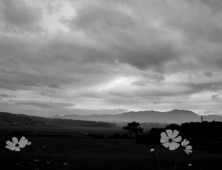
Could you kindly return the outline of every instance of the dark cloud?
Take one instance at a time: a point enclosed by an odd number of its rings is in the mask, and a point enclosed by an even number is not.
[[[38,107],[45,109],[51,109],[60,108],[71,107],[75,105],[71,103],[64,103],[54,102],[42,101],[32,100],[30,101],[13,101],[14,104],[19,105],[24,105]]]
[[[222,90],[222,82],[201,82],[199,83],[188,83],[187,85],[191,90],[192,93],[196,93],[200,92],[207,91],[213,92]]]
[[[173,107],[189,107],[191,103],[189,100],[196,101],[197,105],[192,105],[191,108],[196,108],[201,106],[205,109],[211,110],[217,103],[212,101],[209,96],[222,91],[221,77],[222,53],[221,47],[222,35],[220,0],[202,0],[192,1],[174,0],[170,1],[160,0],[141,0],[137,2],[133,0],[95,0],[90,2],[86,0],[66,1],[49,1],[38,0],[33,2],[17,0],[0,0],[0,83],[2,94],[13,95],[17,98],[9,102],[9,96],[0,96],[2,105],[6,108],[28,112],[31,108],[35,113],[48,114],[63,112],[72,113],[72,109],[66,107],[72,107],[71,101],[75,102],[75,106],[98,110],[102,107],[122,108],[149,108],[156,104],[160,107],[169,109]],[[73,3],[73,16],[67,16],[71,9],[62,14],[67,9],[63,8],[69,3]],[[83,109],[81,113],[90,113]],[[58,100],[65,103],[57,103]],[[207,101],[209,105],[204,105]]]
[[[44,87],[46,86],[51,88],[55,88],[59,89],[60,87],[56,81],[58,81],[62,82],[63,80],[59,77],[52,75],[47,75],[34,72],[33,73],[27,72],[23,72],[17,71],[2,69],[0,71],[0,88],[5,89],[13,90],[24,89],[29,89],[32,87]]]
[[[96,48],[90,48],[86,46],[85,51],[80,53],[79,55],[83,60],[87,62],[107,62],[111,64],[115,61],[122,63],[130,64],[138,69],[142,69],[143,70],[148,68],[157,70],[158,71],[163,71],[165,68],[165,64],[174,60],[177,60],[180,56],[176,48],[176,45],[170,40],[167,41],[163,39],[164,34],[162,33],[159,34],[154,28],[143,25],[144,21],[132,15],[131,12],[127,12],[127,8],[125,7],[118,6],[118,4],[110,6],[102,4],[90,5],[85,6],[79,10],[75,18],[64,21],[66,23],[74,30],[80,30],[85,31],[86,35],[97,42],[103,41],[105,48],[100,48],[99,50]],[[71,48],[76,51],[80,51],[83,46],[77,49]],[[142,31],[146,31],[147,35]],[[82,58],[81,53],[83,53]],[[86,52],[89,51],[89,54]]]
[[[221,10],[222,6],[222,4],[221,0],[200,0],[200,2],[204,2],[203,3],[211,8],[212,8],[213,11],[217,10]]]
[[[136,24],[131,16],[122,10],[117,5],[113,6],[109,6],[108,4],[102,5],[103,4],[97,5],[91,4],[85,6],[78,11],[77,17],[74,18],[69,20],[64,20],[64,22],[68,24],[74,29],[82,29],[87,32],[98,34],[109,33],[109,34],[114,31],[127,31],[132,29],[136,27]]]
[[[4,94],[0,94],[0,97],[1,99],[6,98],[16,98],[16,96],[12,95]]]
[[[40,8],[27,6],[25,2],[18,0],[1,0],[2,6],[3,4],[2,11],[2,17],[4,21],[4,23],[3,27],[5,31],[14,32],[36,32],[41,30],[39,23],[41,21],[42,17],[42,11],[39,9]]]
[[[211,99],[214,100],[219,100],[219,95],[217,94],[215,94],[211,96]]]
[[[212,77],[213,75],[213,73],[207,71],[203,74],[208,77]]]
[[[139,69],[143,70],[148,68],[152,69],[156,71],[163,71],[166,69],[165,66],[166,63],[174,60],[178,58],[179,58],[179,54],[176,51],[171,44],[164,43],[159,41],[160,42],[153,42],[152,45],[148,46],[142,46],[122,47],[116,47],[118,53],[116,57],[116,60],[121,61],[119,62],[127,63]]]

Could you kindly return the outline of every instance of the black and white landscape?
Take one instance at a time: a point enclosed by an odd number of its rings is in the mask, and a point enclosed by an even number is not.
[[[193,169],[198,170],[221,169],[222,113],[222,0],[216,0],[0,0],[0,167],[5,170],[10,169],[76,169],[135,170],[150,169],[173,170]]]

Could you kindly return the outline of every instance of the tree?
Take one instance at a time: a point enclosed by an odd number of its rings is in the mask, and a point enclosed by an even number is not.
[[[139,123],[134,121],[135,122],[128,123],[126,127],[125,125],[123,128],[123,130],[128,130],[126,131],[130,134],[131,138],[133,134],[136,136],[140,133],[144,132],[143,131],[143,129],[141,128]]]

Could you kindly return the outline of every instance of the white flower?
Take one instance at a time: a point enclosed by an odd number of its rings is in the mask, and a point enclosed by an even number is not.
[[[19,142],[18,143],[18,139],[15,137],[12,138],[12,143],[11,141],[7,141],[6,144],[8,145],[5,147],[13,151],[20,151],[20,148],[24,148],[26,145],[26,138],[24,137],[21,138]]]
[[[178,136],[179,132],[176,130],[175,129],[172,133],[172,130],[166,130],[166,133],[164,132],[161,133],[161,137],[160,141],[163,145],[164,146],[167,148],[171,149],[169,150],[174,150],[178,148],[181,145],[176,142],[180,142],[182,140],[181,136]]]
[[[183,148],[183,149],[187,154],[192,153],[192,146],[188,145],[189,143],[189,141],[185,139],[184,139],[181,144]]]

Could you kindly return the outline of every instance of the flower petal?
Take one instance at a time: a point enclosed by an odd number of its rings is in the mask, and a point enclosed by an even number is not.
[[[185,145],[188,145],[189,143],[188,139],[185,143]]]
[[[17,144],[18,143],[18,139],[15,137],[13,137],[12,140],[14,144]]]
[[[186,150],[191,153],[192,153],[192,150]]]
[[[19,143],[25,142],[26,140],[27,139],[23,136],[20,140]]]
[[[174,150],[179,147],[179,144],[175,142],[171,142],[169,146],[170,151],[171,150]]]
[[[174,130],[172,134],[172,138],[176,138],[174,137],[178,136],[179,132],[176,130]]]
[[[27,146],[29,142],[26,138],[25,141],[25,142]]]
[[[164,143],[163,142],[163,146],[167,148],[169,147],[170,143],[168,142]]]
[[[184,139],[181,144],[183,146],[185,146],[186,140],[187,139]]]
[[[160,142],[163,143],[168,142],[166,141],[170,140],[162,137],[161,138]]]
[[[5,147],[13,151],[15,150],[15,146],[7,146]]]
[[[183,150],[188,154],[190,153],[186,150]]]
[[[19,142],[19,146],[20,148],[24,148],[25,147],[27,143],[27,139],[24,137],[22,137]]]
[[[15,144],[10,141],[7,141],[6,144],[10,146],[15,145]]]
[[[186,149],[186,151],[192,153],[192,150]]]
[[[20,148],[19,147],[15,147],[15,151],[20,151]]]
[[[169,139],[169,138],[164,131],[163,133],[162,131],[161,136],[162,138]]]
[[[19,146],[20,148],[24,148],[26,145],[26,143],[22,142],[24,143],[20,143]]]
[[[166,130],[167,134],[169,138],[172,138],[172,130]]]
[[[178,143],[173,144],[175,145],[176,149],[181,145]]]
[[[192,146],[188,145],[190,146],[186,146],[186,150],[187,149],[191,150],[192,148]]]
[[[173,141],[178,142],[180,142],[182,140],[181,136],[176,137],[178,138],[173,139]]]

